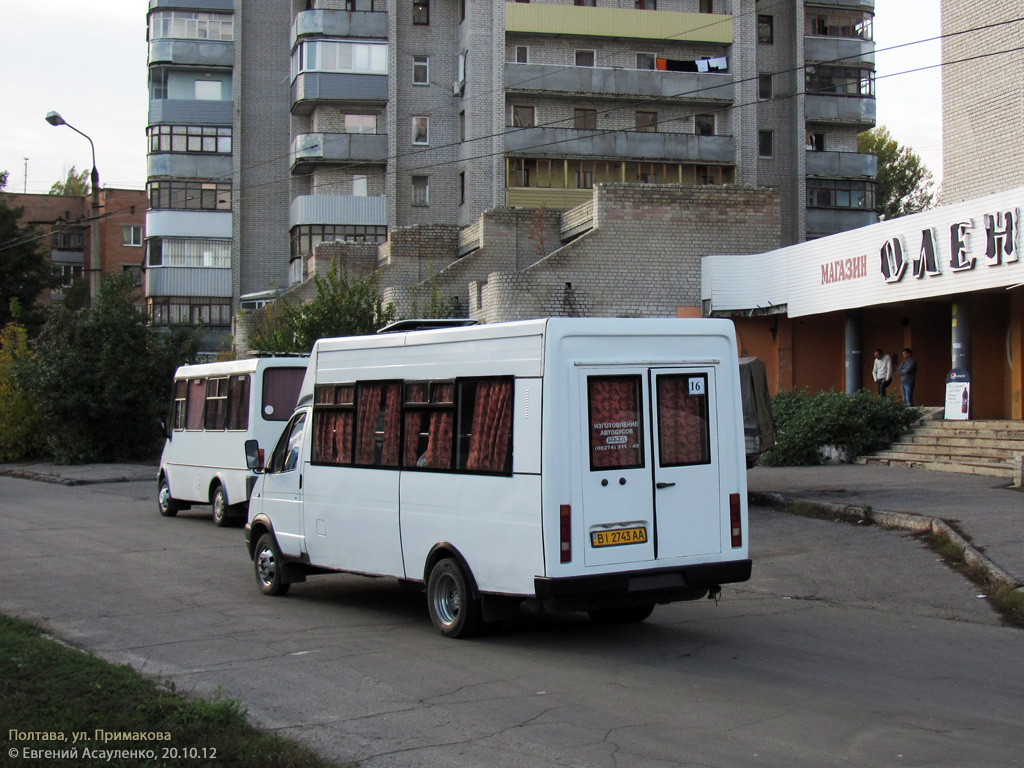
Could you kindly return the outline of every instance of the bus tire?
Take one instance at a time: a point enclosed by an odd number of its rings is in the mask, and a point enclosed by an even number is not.
[[[264,533],[258,541],[254,553],[254,566],[257,582],[263,594],[271,596],[280,596],[286,594],[291,584],[282,581],[282,565],[281,556],[272,533]]]
[[[175,516],[182,507],[171,495],[168,482],[165,476],[161,476],[158,491],[158,508],[162,516],[171,517]]]
[[[437,562],[431,570],[427,585],[428,608],[432,622],[444,636],[454,638],[466,638],[478,632],[482,624],[482,613],[480,601],[473,598],[469,582],[462,568],[454,558],[446,558]]]
[[[214,523],[219,527],[224,527],[231,524],[230,510],[223,487],[220,483],[216,483],[211,498],[212,515]]]
[[[587,613],[595,623],[602,625],[610,625],[642,622],[652,614],[655,606],[651,604],[591,610]]]

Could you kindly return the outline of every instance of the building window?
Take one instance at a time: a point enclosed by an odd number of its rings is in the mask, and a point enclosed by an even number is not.
[[[773,16],[769,15],[758,15],[757,19],[758,23],[758,43],[769,44],[773,44],[774,33],[773,30]]]
[[[807,200],[807,207],[875,210],[875,182],[840,179],[826,179],[808,178],[806,182]]]
[[[460,0],[460,22],[465,21],[466,15],[466,0]]]
[[[529,63],[529,46],[515,46],[515,62],[524,64]]]
[[[123,235],[122,244],[126,246],[141,247],[143,243],[143,227],[140,225],[122,225],[122,231]]]
[[[826,66],[806,66],[805,71],[806,93],[811,94],[840,95],[864,98],[874,96],[874,70],[856,67]]]
[[[57,222],[51,239],[52,247],[57,250],[82,250],[83,246],[83,230],[66,226],[63,222]]]
[[[465,203],[466,195],[466,176],[465,172],[460,172],[458,176],[459,178],[459,204],[461,205]]]
[[[636,68],[644,70],[654,70],[658,67],[656,61],[657,57],[655,53],[637,52],[636,55]]]
[[[232,150],[232,127],[224,127],[180,125],[154,125],[147,128],[149,140],[149,152],[230,154]]]
[[[344,116],[345,130],[346,133],[355,133],[376,134],[377,116],[373,114],[347,114]]]
[[[413,25],[429,25],[429,0],[413,0]]]
[[[133,286],[140,287],[143,285],[143,271],[141,265],[122,265],[122,273],[130,279]]]
[[[233,16],[228,14],[175,10],[173,11],[157,11],[151,14],[149,21],[150,40],[164,38],[233,41]]]
[[[356,175],[352,177],[352,195],[356,197],[366,197],[368,194],[368,177],[364,175]]]
[[[299,44],[292,55],[292,76],[309,71],[336,72],[362,74],[388,74],[387,60],[388,56],[388,46],[384,43],[367,43],[329,40],[309,40]]]
[[[417,55],[413,57],[413,84],[418,85],[429,85],[429,57],[425,55]]]
[[[591,7],[596,7],[596,0],[574,0],[574,6]]]
[[[218,80],[205,80],[196,80],[194,86],[194,94],[195,100],[206,101],[220,101],[222,98],[222,83]]]
[[[462,142],[466,141],[466,118],[465,111],[463,110],[458,113],[458,119],[459,141]]]
[[[635,113],[635,129],[639,132],[657,132],[657,112],[639,111]]]
[[[53,290],[56,292],[62,292],[62,289],[70,288],[75,280],[82,277],[83,273],[83,264],[59,263],[54,263],[52,266],[54,274],[57,276],[58,284]]]
[[[232,186],[230,182],[210,182],[170,180],[150,181],[147,185],[150,209],[183,209],[231,211]]]
[[[147,308],[154,326],[200,325],[226,327],[231,325],[231,302],[230,298],[184,297],[149,297]]]
[[[759,74],[758,79],[758,100],[771,100],[773,97],[773,80],[771,74]]]
[[[231,269],[231,241],[193,238],[173,238],[153,237],[147,243],[147,265],[152,266]]]
[[[429,176],[415,175],[412,178],[412,205],[422,207],[429,206]]]
[[[871,12],[848,10],[816,8],[805,10],[805,29],[807,35],[857,38],[869,41],[873,39],[873,17]]]
[[[703,114],[699,115],[695,115],[695,133],[700,136],[711,136],[715,135],[715,118],[714,114]]]
[[[825,133],[815,133],[807,132],[806,137],[806,150],[811,151],[821,152],[825,151]]]
[[[304,225],[293,228],[291,232],[290,255],[293,260],[313,253],[315,247],[325,242],[384,243],[387,238],[387,227],[382,225]]]
[[[597,127],[597,109],[586,109],[576,108],[574,111],[574,128],[577,130],[595,130]]]
[[[575,66],[580,67],[594,67],[596,62],[596,52],[593,50],[575,50]]]
[[[656,10],[656,0],[635,0],[635,8],[638,10]]]
[[[418,145],[425,145],[429,144],[429,118],[425,116],[414,116],[412,119],[412,143]]]
[[[513,126],[519,128],[535,126],[535,107],[531,106],[513,106]]]
[[[713,0],[699,0],[699,12],[709,14],[713,13]]]
[[[758,131],[758,156],[764,158],[769,158],[773,157],[773,131]]]

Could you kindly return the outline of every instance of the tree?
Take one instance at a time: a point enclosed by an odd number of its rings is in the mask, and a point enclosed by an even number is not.
[[[38,399],[24,387],[18,375],[32,364],[33,355],[26,329],[18,323],[9,323],[0,330],[0,462],[18,461],[35,458],[43,455],[46,450]]]
[[[94,305],[75,309],[61,307],[46,323],[25,381],[37,398],[44,421],[48,448],[58,463],[136,460],[150,458],[159,447],[158,418],[166,415],[173,374],[178,365],[194,361],[199,344],[199,333],[193,329],[177,329],[168,333],[156,333],[149,328],[148,319],[133,304],[134,287],[128,277],[117,275],[104,280]]]
[[[884,125],[858,135],[858,152],[864,154],[874,154],[878,159],[876,194],[876,209],[881,219],[886,220],[926,210],[933,206],[932,174],[923,163],[919,156],[908,147],[900,145]]]
[[[358,280],[350,281],[345,270],[335,262],[325,278],[314,275],[316,295],[310,302],[296,306],[281,298],[263,307],[248,335],[248,347],[259,352],[276,353],[309,353],[318,338],[371,334],[395,320],[396,314],[393,304],[383,305],[374,275]]]
[[[44,251],[40,232],[35,227],[20,227],[18,222],[23,213],[23,208],[9,208],[6,195],[0,191],[0,327],[18,319],[32,335],[43,324],[44,310],[35,303],[43,289],[57,287],[59,280],[53,271]],[[0,175],[0,190],[4,188],[7,178],[7,171]]]
[[[67,172],[65,179],[54,183],[49,192],[50,195],[62,195],[78,197],[84,197],[90,193],[90,171],[86,170],[78,172],[73,164]]]

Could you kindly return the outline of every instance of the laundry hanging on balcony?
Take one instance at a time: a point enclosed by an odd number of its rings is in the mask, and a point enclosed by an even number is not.
[[[715,57],[693,60],[683,60],[656,58],[656,69],[663,71],[686,72],[697,72],[726,71],[728,67],[727,57]]]

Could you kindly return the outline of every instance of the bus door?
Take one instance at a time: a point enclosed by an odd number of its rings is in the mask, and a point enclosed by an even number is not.
[[[721,506],[717,458],[710,451],[717,432],[714,397],[714,368],[658,368],[580,369],[582,416],[584,525],[586,534],[584,563],[588,566],[662,560],[718,552],[721,548]]]
[[[306,467],[303,460],[303,440],[308,414],[301,410],[291,420],[284,430],[268,461],[262,484],[256,487],[262,487],[262,511],[270,517],[280,549],[284,555],[300,555],[302,538],[303,472]]]

